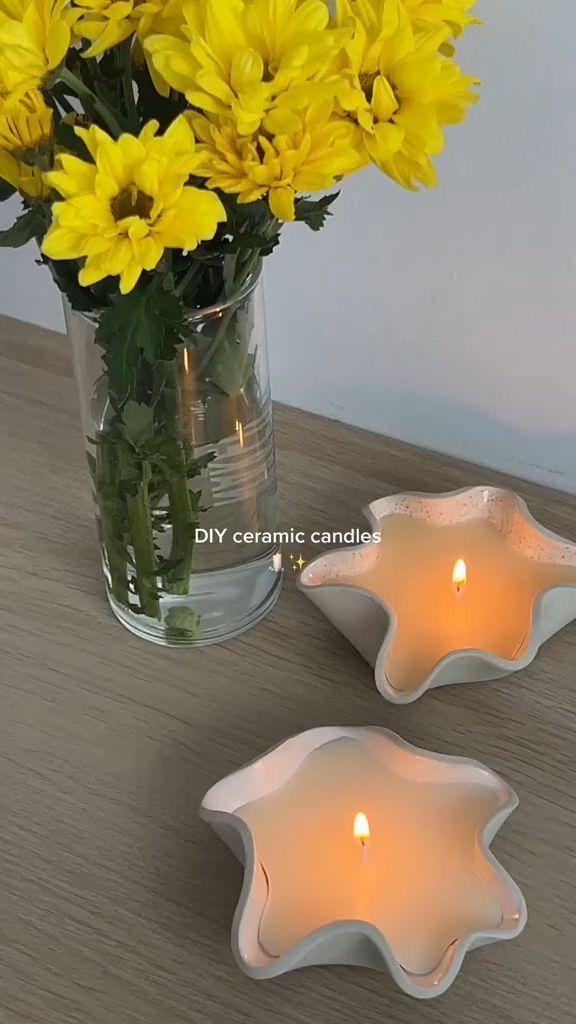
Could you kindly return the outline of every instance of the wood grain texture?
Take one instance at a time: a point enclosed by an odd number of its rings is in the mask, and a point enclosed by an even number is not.
[[[275,612],[258,628],[230,644],[196,651],[164,650],[137,640],[118,625],[107,608],[96,547],[75,394],[65,338],[0,317],[0,1024],[339,1024],[359,1020],[366,1024],[567,1024],[574,1020],[576,925],[576,626],[570,626],[546,645],[535,664],[517,676],[491,683],[435,690],[411,707],[392,707],[378,696],[368,667],[298,591],[290,574]],[[312,969],[260,984],[241,975],[229,951],[229,931],[242,877],[237,861],[197,817],[198,801],[213,782],[292,733],[327,724],[386,724],[412,742],[434,750],[477,757],[502,774],[520,793],[521,805],[495,842],[495,851],[523,888],[529,905],[530,923],[520,940],[471,953],[454,988],[440,1000],[420,1005],[398,992],[386,975],[347,968]],[[365,526],[360,509],[373,498],[408,489],[439,491],[481,482],[511,485],[527,499],[534,514],[546,525],[576,540],[576,499],[297,411],[279,407],[276,414],[284,525],[306,530]],[[305,546],[305,559],[318,552]]]

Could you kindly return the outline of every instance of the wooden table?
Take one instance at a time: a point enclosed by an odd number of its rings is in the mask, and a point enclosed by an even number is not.
[[[408,708],[390,706],[377,695],[369,668],[299,592],[289,573],[278,607],[262,625],[233,643],[193,652],[161,649],[139,641],[116,624],[106,605],[94,534],[75,392],[64,338],[0,317],[0,1024],[342,1024],[353,1021],[365,1024],[568,1024],[574,1020],[576,997],[576,624],[549,642],[532,668],[502,681],[436,690]],[[197,816],[197,806],[208,785],[292,733],[327,723],[386,724],[415,744],[439,751],[476,756],[503,775],[521,795],[521,805],[495,842],[495,851],[525,891],[531,917],[522,938],[471,953],[453,989],[441,999],[420,1005],[397,991],[387,975],[356,969],[312,969],[264,983],[251,982],[237,970],[229,950],[229,929],[241,882],[241,867]],[[441,491],[476,482],[513,484],[542,522],[576,540],[576,499],[287,408],[278,408],[276,416],[284,527],[342,529],[364,525],[360,509],[378,495],[415,488]]]

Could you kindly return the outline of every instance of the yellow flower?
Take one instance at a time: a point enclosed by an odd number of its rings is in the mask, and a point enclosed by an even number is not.
[[[40,170],[19,160],[10,152],[0,149],[0,179],[6,181],[27,198],[33,200],[40,200],[47,199],[50,194],[50,190],[45,184]]]
[[[50,72],[57,68],[65,57],[70,41],[70,31],[66,18],[67,0],[0,0],[0,96],[6,97],[17,96],[41,87]]]
[[[179,36],[184,22],[183,7],[187,0],[135,0],[133,14],[139,39],[142,41],[152,34],[167,33]]]
[[[87,58],[98,55],[122,42],[133,34],[135,26],[132,17],[134,0],[75,0],[71,10],[70,18],[75,38],[90,40],[92,44],[82,55]]]
[[[436,184],[436,171],[431,158],[442,151],[444,144],[442,126],[464,120],[468,109],[479,98],[472,88],[478,83],[474,78],[464,75],[452,61],[437,52],[449,36],[451,30],[444,25],[434,31],[414,33],[407,14],[399,0],[337,0],[337,19],[339,23],[353,25],[353,36],[345,46],[341,66],[343,84],[338,100],[341,106],[362,128],[365,146],[370,158],[381,170],[407,189],[416,190],[420,183],[430,187]]]
[[[22,194],[31,199],[46,199],[51,191],[43,182],[39,166],[43,164],[50,152],[52,131],[52,111],[47,107],[39,91],[33,91],[18,99],[12,98],[6,101],[0,100],[0,177],[19,190]]]
[[[466,28],[473,24],[480,24],[479,20],[468,13],[475,4],[477,0],[401,0],[408,13],[415,30],[427,30],[443,25],[448,26],[454,38],[458,38]]]
[[[197,173],[208,178],[209,187],[238,195],[239,204],[250,203],[266,197],[272,212],[279,220],[292,221],[295,217],[295,199],[297,193],[306,193],[329,188],[344,176],[358,170],[363,164],[363,154],[359,129],[348,120],[330,116],[331,104],[324,103],[311,107],[301,118],[298,132],[270,137],[262,132],[249,136],[240,135],[233,124],[225,120],[208,119],[201,115],[189,115],[200,144],[198,148],[201,159]]]
[[[137,42],[133,51],[133,58],[137,64],[142,64],[145,56],[142,46],[143,42],[150,34],[169,33],[175,37],[180,36],[184,20],[182,9],[186,0],[74,0],[70,14],[73,33],[76,38],[88,40],[93,44],[81,54],[86,58],[99,55],[126,40],[136,33]],[[150,60],[147,61],[151,76],[158,91],[164,95],[168,94],[169,88],[156,71]]]
[[[34,89],[16,101],[0,102],[0,148],[11,152],[19,158],[29,163],[35,163],[37,155],[51,143],[53,115],[52,110],[46,105],[40,92]]]
[[[166,34],[174,38],[184,39],[182,33],[185,22],[183,8],[186,0],[136,0],[133,13],[137,35],[137,42],[134,52],[135,59],[141,63],[146,60],[149,72],[156,89],[161,95],[168,96],[170,89],[168,83],[161,77],[149,55],[144,49],[145,40],[152,35]]]
[[[145,48],[159,75],[174,89],[185,94],[191,105],[209,113],[233,120],[240,135],[249,135],[262,125],[273,134],[298,130],[299,120],[293,109],[306,107],[335,88],[335,83],[329,81],[330,62],[347,34],[329,27],[329,8],[324,0],[189,0],[184,6],[185,23],[182,29],[183,39],[172,34],[152,35],[145,40]]]
[[[220,223],[226,220],[226,213],[219,198],[214,193],[185,185],[198,163],[194,137],[185,117],[179,116],[161,138],[157,136],[158,122],[149,122],[137,137],[125,133],[116,141],[96,126],[75,129],[93,157],[93,165],[68,153],[58,156],[58,169],[45,175],[45,180],[65,198],[53,206],[53,223],[44,240],[42,250],[51,260],[87,258],[78,278],[81,285],[88,286],[108,276],[120,275],[120,291],[125,294],[134,288],[143,270],[151,271],[157,266],[166,248],[193,250],[200,241],[213,238]]]

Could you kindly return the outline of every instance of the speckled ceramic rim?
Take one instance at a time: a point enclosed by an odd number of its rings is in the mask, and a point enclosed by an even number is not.
[[[298,587],[330,618],[330,611],[318,597],[321,591],[338,591],[352,595],[363,594],[383,610],[388,619],[388,625],[384,629],[374,669],[375,684],[382,696],[395,704],[408,704],[418,699],[430,688],[456,683],[494,679],[522,670],[533,661],[541,645],[576,616],[576,584],[550,587],[542,591],[533,604],[530,636],[523,654],[515,659],[505,659],[482,649],[462,649],[450,652],[438,662],[425,680],[413,691],[401,691],[393,687],[386,675],[385,667],[389,648],[397,625],[397,618],[393,609],[377,595],[364,587],[334,582],[312,584],[309,580],[312,574],[325,559],[339,552],[362,552],[378,545],[372,542],[356,547],[342,548],[321,554],[306,566],[298,578]],[[539,524],[529,510],[524,500],[513,492],[504,489],[480,486],[436,494],[421,492],[409,492],[376,500],[362,510],[373,529],[377,529],[388,508],[401,498],[418,499],[431,502],[455,500],[468,495],[512,498],[527,524],[543,537],[572,551],[576,567],[576,545]],[[482,667],[470,677],[469,670],[471,661]],[[568,597],[569,611],[565,612],[566,600],[558,601],[559,596]]]
[[[238,964],[245,973],[254,979],[269,979],[301,967],[332,963],[370,967],[380,970],[388,970],[400,988],[409,995],[423,999],[442,995],[454,981],[469,950],[489,943],[516,938],[525,927],[527,916],[525,900],[519,888],[491,852],[490,846],[496,834],[518,804],[518,797],[507,783],[476,760],[433,753],[413,746],[389,730],[375,727],[334,727],[312,729],[287,740],[250,764],[215,784],[204,797],[199,813],[232,848],[245,867],[243,884],[232,927],[232,948]],[[509,910],[498,929],[471,933],[455,941],[447,950],[438,966],[429,974],[415,975],[406,971],[396,959],[384,936],[374,925],[361,921],[336,921],[306,936],[282,956],[272,957],[259,945],[257,936],[251,935],[255,946],[259,947],[258,961],[248,958],[242,947],[241,936],[246,927],[246,918],[260,923],[266,904],[263,886],[258,884],[261,871],[254,838],[247,825],[236,813],[240,806],[272,792],[292,777],[311,753],[336,739],[349,738],[362,742],[366,736],[380,737],[383,744],[391,744],[404,751],[435,762],[478,771],[489,775],[491,784],[500,796],[499,806],[478,835],[479,848],[506,893]],[[268,773],[261,770],[264,761],[282,761],[284,767],[272,785],[266,785]],[[289,771],[285,762],[290,757]]]

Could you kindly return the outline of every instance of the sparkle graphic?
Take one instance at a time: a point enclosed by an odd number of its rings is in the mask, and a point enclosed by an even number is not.
[[[295,573],[300,568],[300,572],[306,563],[300,552],[299,558],[297,560],[292,552],[290,558],[292,564],[292,568]]]

